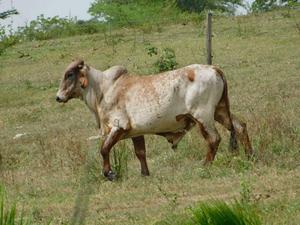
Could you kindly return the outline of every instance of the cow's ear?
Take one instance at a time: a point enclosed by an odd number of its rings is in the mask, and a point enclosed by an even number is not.
[[[80,71],[79,80],[81,86],[84,90],[88,85],[87,72],[85,68],[83,67]]]
[[[79,70],[83,69],[84,65],[84,61],[83,60],[79,60],[77,66],[77,67]]]

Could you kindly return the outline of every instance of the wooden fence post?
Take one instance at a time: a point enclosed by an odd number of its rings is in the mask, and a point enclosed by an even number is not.
[[[212,13],[209,11],[207,15],[207,20],[206,41],[207,57],[207,64],[210,65],[212,64],[212,56],[213,58],[212,53]]]

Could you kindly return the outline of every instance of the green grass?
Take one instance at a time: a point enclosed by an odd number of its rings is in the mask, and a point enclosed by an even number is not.
[[[191,215],[183,215],[179,216],[175,215],[176,217],[168,218],[155,224],[156,225],[210,225],[260,225],[262,224],[256,210],[254,206],[248,204],[244,204],[237,201],[233,203],[227,203],[223,201],[217,200],[210,200],[210,201],[197,204],[197,205],[189,210]]]
[[[0,58],[0,178],[7,191],[8,205],[15,203],[24,211],[24,215],[32,215],[33,224],[70,224],[73,220],[89,224],[153,224],[171,215],[181,215],[188,208],[211,199],[223,200],[227,202],[237,198],[242,198],[256,204],[263,225],[280,224],[298,225],[300,220],[300,177],[299,173],[300,167],[300,100],[299,78],[300,34],[298,28],[300,14],[298,10],[291,10],[288,17],[285,10],[233,18],[215,16],[213,20],[213,62],[223,69],[228,81],[231,110],[247,123],[250,137],[257,154],[254,161],[247,161],[243,153],[238,156],[232,156],[227,150],[230,135],[218,125],[222,140],[215,162],[209,167],[202,167],[200,163],[206,152],[205,142],[196,129],[187,134],[175,153],[164,139],[154,136],[146,136],[147,156],[151,177],[140,176],[140,165],[134,154],[131,140],[127,140],[117,145],[117,151],[126,151],[120,162],[126,161],[124,177],[118,182],[107,182],[101,175],[101,160],[99,156],[99,141],[87,139],[98,134],[93,116],[83,102],[74,100],[64,105],[56,104],[55,97],[59,82],[65,68],[73,58],[80,56],[90,65],[103,70],[110,66],[118,64],[125,65],[132,74],[153,74],[156,69],[153,65],[158,58],[149,56],[146,49],[147,43],[160,49],[171,48],[175,51],[178,67],[194,63],[205,63],[205,47],[204,24],[187,23],[164,26],[158,31],[146,32],[136,29],[124,29],[114,30],[111,37],[101,34],[81,36],[44,41],[24,42],[10,48]],[[27,53],[31,56],[20,58],[20,52]],[[16,134],[26,134],[18,139],[14,139]]]
[[[30,220],[26,219],[25,219],[23,214],[19,215],[18,214],[16,206],[16,204],[11,205],[13,206],[8,206],[8,205],[5,201],[5,194],[3,188],[0,183],[0,225],[29,225],[31,224]]]

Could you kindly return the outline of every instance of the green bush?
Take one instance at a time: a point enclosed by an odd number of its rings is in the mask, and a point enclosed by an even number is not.
[[[155,62],[155,66],[156,66],[159,72],[161,72],[175,69],[178,64],[176,61],[175,51],[173,49],[169,48],[164,48],[161,55],[157,61]]]
[[[5,30],[6,28],[4,26],[0,26],[0,55],[2,55],[5,51],[8,48],[14,45],[19,42],[19,37],[16,35],[14,35],[10,32],[8,35]]]
[[[96,33],[104,29],[101,24],[94,20],[84,21],[80,20],[78,21],[74,19],[60,18],[58,16],[45,18],[44,15],[39,15],[36,20],[31,21],[29,25],[24,27],[19,28],[17,32],[18,35],[27,40],[44,40],[75,35],[87,34],[91,34]]]
[[[175,51],[172,49],[167,47],[160,50],[156,47],[151,45],[150,43],[146,43],[145,45],[145,49],[148,55],[151,57],[158,55],[159,57],[154,64],[155,67],[157,72],[162,72],[175,69],[178,64],[176,60],[176,58]]]

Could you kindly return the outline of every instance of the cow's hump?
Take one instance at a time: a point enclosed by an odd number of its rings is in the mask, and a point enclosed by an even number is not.
[[[118,79],[119,77],[128,73],[127,69],[124,66],[118,65],[111,67],[103,72],[108,79],[114,81]]]

